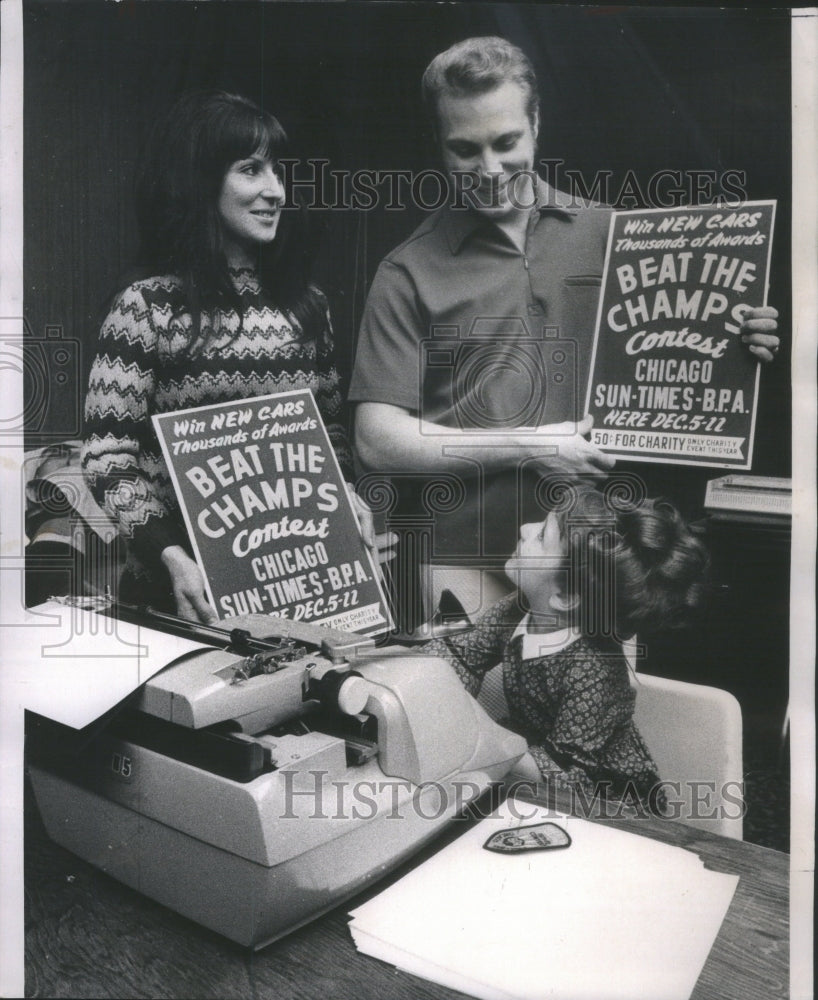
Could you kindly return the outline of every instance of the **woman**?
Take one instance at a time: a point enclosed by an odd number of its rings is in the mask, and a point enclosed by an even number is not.
[[[153,131],[138,178],[136,207],[140,241],[139,268],[135,277],[117,294],[101,329],[99,347],[91,372],[85,411],[84,473],[97,502],[115,519],[129,551],[119,588],[123,600],[175,611],[183,617],[208,621],[216,617],[205,596],[202,575],[193,558],[175,492],[151,422],[153,414],[302,388],[312,389],[346,479],[352,479],[352,457],[341,421],[342,402],[338,372],[332,360],[332,332],[326,300],[307,280],[306,214],[303,208],[288,205],[279,161],[286,151],[287,138],[277,119],[242,97],[216,90],[184,95]],[[362,534],[374,546],[371,518],[362,511]]]

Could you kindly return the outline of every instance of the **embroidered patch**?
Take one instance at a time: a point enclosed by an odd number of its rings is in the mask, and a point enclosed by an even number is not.
[[[568,847],[571,843],[571,839],[568,833],[554,823],[547,822],[539,824],[502,830],[495,833],[484,843],[484,849],[500,853],[517,853],[538,850],[544,850]]]

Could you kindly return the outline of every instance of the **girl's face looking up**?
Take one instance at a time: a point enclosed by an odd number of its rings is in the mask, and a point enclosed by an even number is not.
[[[276,235],[285,198],[284,188],[276,163],[257,154],[230,164],[225,174],[217,205],[222,226],[226,257],[231,267],[251,266],[255,258],[255,248],[260,244],[272,243]]]
[[[505,563],[505,573],[524,595],[533,615],[546,615],[552,620],[556,609],[552,599],[565,590],[567,579],[566,555],[567,551],[566,540],[562,537],[561,524],[556,514],[551,511],[543,522],[524,524],[520,530],[520,539],[514,552]]]

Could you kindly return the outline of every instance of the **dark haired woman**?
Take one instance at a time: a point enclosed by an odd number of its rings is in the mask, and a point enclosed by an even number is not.
[[[86,424],[83,469],[96,500],[116,521],[129,551],[120,583],[121,599],[177,612],[185,618],[208,620],[216,617],[205,596],[202,576],[193,558],[175,492],[151,422],[151,415],[296,389],[312,389],[345,477],[352,480],[352,459],[342,422],[342,401],[338,372],[332,360],[333,340],[327,304],[321,292],[309,283],[305,210],[288,202],[279,163],[286,150],[286,135],[276,118],[240,96],[210,90],[184,95],[153,131],[138,177],[136,206],[140,241],[138,270],[114,299],[101,330],[98,352],[92,366],[85,410]],[[371,521],[359,503],[364,536],[374,546]]]

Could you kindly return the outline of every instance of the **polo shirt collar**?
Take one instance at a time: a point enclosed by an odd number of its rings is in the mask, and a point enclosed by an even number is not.
[[[474,210],[448,207],[444,209],[446,228],[450,251],[454,254],[459,254],[465,241],[478,230],[492,224]],[[577,214],[578,210],[572,202],[571,196],[552,187],[537,175],[536,194],[536,203],[532,211],[536,211],[541,215],[552,212],[571,218]]]
[[[553,632],[546,633],[529,631],[531,619],[530,613],[526,613],[518,625],[512,637],[512,641],[520,636],[522,640],[521,645],[521,658],[525,660],[550,656],[567,648],[580,638],[581,632],[577,629],[570,626]]]

